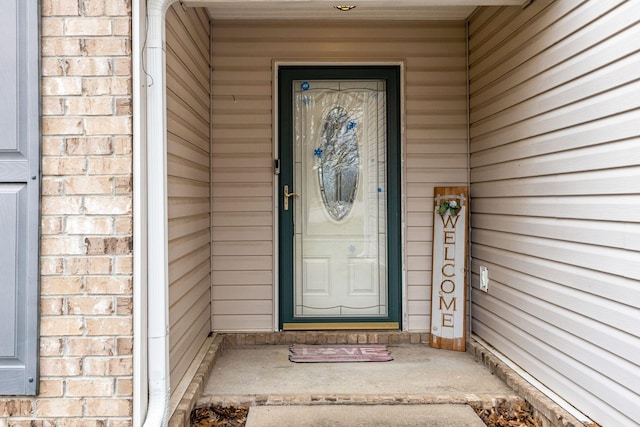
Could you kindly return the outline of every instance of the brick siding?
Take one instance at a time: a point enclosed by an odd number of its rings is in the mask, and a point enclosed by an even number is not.
[[[39,395],[33,398],[0,396],[0,426],[119,427],[132,425],[132,124],[131,109],[131,6],[129,0],[41,0],[42,144],[42,170],[40,374]]]

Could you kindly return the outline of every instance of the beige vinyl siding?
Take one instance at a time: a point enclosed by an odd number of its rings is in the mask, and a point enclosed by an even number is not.
[[[470,81],[472,229],[472,299],[473,331],[591,418],[605,426],[640,425],[640,119],[640,9],[635,1],[559,1],[537,0],[527,8],[482,8],[470,21]],[[477,273],[481,264],[489,267],[489,293],[479,292]]]
[[[272,330],[274,323],[274,273],[273,160],[272,64],[274,60],[325,62],[358,62],[405,61],[406,67],[403,185],[405,190],[405,246],[407,314],[404,329],[429,330],[433,186],[467,185],[466,65],[465,25],[461,22],[260,22],[214,21],[212,32],[213,94],[212,158],[213,232],[213,329],[218,330]]]
[[[211,329],[210,324],[210,260],[211,248],[210,225],[210,155],[209,151],[210,129],[210,88],[209,23],[206,9],[185,8],[178,4],[168,9],[166,23],[167,49],[167,110],[169,235],[170,361],[170,382],[174,391]]]

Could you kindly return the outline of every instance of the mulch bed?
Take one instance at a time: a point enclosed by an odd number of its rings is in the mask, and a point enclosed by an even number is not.
[[[191,426],[196,427],[244,427],[246,423],[249,408],[241,406],[236,407],[232,406],[225,407],[221,406],[208,406],[194,409],[191,414]]]
[[[532,412],[531,408],[527,402],[523,401],[513,406],[506,403],[497,405],[496,407],[488,409],[474,408],[477,414],[488,427],[542,427],[542,422],[534,418]]]

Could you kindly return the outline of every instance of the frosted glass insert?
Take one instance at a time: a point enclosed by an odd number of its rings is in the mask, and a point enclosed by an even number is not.
[[[321,137],[321,144],[315,151],[318,164],[318,181],[325,208],[330,216],[336,221],[340,221],[348,215],[353,206],[358,186],[360,162],[358,147],[357,135],[355,130],[356,122],[351,120],[346,110],[340,107],[335,107],[327,115],[324,121]]]

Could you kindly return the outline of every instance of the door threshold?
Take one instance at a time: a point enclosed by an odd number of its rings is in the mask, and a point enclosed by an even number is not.
[[[399,322],[350,322],[338,323],[318,322],[316,323],[284,323],[282,329],[285,331],[328,330],[400,330]]]

